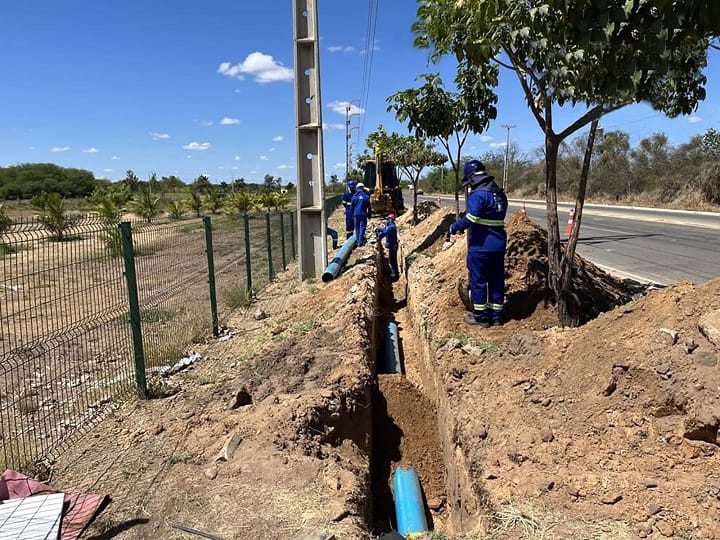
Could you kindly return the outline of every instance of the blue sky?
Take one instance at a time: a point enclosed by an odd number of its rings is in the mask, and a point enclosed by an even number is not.
[[[160,176],[175,174],[187,182],[204,173],[214,182],[241,177],[259,183],[267,173],[295,182],[292,10],[291,0],[218,0],[161,2],[157,0],[66,0],[9,0],[0,10],[0,26],[3,35],[0,60],[3,83],[0,89],[0,166],[30,162],[49,162],[87,169],[99,176],[119,181],[130,168],[143,180],[153,172]],[[414,85],[417,74],[438,70],[449,83],[455,70],[451,61],[428,67],[425,52],[413,48],[410,27],[415,18],[416,0],[379,0],[374,42],[368,42],[368,1],[328,0],[319,2],[320,49],[326,176],[345,172],[345,104],[364,97],[362,113],[352,118],[353,155],[364,149],[365,136],[381,123],[389,130],[406,132],[386,110],[386,96]],[[633,144],[656,132],[666,132],[672,144],[680,144],[712,127],[720,128],[720,55],[714,52],[708,68],[708,97],[693,115],[669,120],[644,105],[631,106],[609,115],[600,123],[608,130],[627,130]],[[523,153],[531,153],[542,144],[542,134],[527,109],[513,75],[505,71],[501,77],[498,118],[483,135],[470,137],[465,153],[479,154],[504,147],[506,132],[501,124],[515,124],[509,135]],[[370,88],[363,90],[363,74],[371,67]],[[569,121],[578,115],[568,110],[555,118]]]

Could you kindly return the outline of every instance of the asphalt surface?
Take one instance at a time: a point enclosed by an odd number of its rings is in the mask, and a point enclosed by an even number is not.
[[[584,205],[582,220],[577,250],[580,255],[615,275],[632,278],[640,281],[666,285],[685,279],[699,284],[720,276],[720,213],[715,213],[598,205]],[[527,216],[543,227],[547,226],[544,201],[526,201],[525,205]],[[562,203],[558,205],[561,239],[568,238],[565,234],[571,204]],[[519,209],[522,201],[511,200],[509,214]],[[441,196],[442,206],[455,204],[452,196]],[[426,200],[438,201],[436,195],[418,196],[419,201]],[[412,205],[412,197],[409,193],[405,199],[407,206]],[[461,210],[464,210],[464,202],[461,198]]]

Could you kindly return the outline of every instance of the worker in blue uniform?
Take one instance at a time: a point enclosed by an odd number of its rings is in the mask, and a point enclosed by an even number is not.
[[[342,201],[345,211],[346,233],[346,238],[350,238],[354,233],[354,223],[352,211],[352,198],[356,190],[357,183],[351,179],[347,184],[347,188],[342,195]]]
[[[485,327],[502,324],[502,315],[504,296],[504,259],[507,237],[504,224],[508,206],[507,198],[504,192],[494,181],[494,177],[485,172],[485,166],[478,160],[470,160],[464,164],[462,184],[470,189],[467,199],[467,211],[464,217],[450,226],[450,234],[460,233],[470,228],[467,258],[473,314],[465,317],[464,323]]]
[[[367,221],[370,215],[371,211],[370,197],[369,192],[365,191],[363,183],[358,183],[354,194],[351,201],[354,226],[354,231],[356,244],[359,248],[365,244],[365,233],[367,225]]]
[[[385,245],[387,249],[388,257],[388,261],[390,269],[390,278],[395,279],[399,278],[399,273],[397,257],[398,249],[398,237],[396,223],[395,224],[396,215],[391,213],[387,217],[386,226],[376,229],[378,242],[383,238],[385,238]]]
[[[339,244],[339,240],[337,231],[336,230],[329,227],[326,227],[326,231],[329,236],[331,237],[332,241],[332,249],[337,249]]]

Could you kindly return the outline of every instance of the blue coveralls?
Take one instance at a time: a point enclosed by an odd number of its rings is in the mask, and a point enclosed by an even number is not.
[[[397,257],[398,247],[398,241],[397,228],[394,220],[388,219],[386,226],[379,229],[377,239],[381,240],[384,236],[385,240],[385,245],[388,252],[388,260],[390,268],[390,277],[395,278],[399,278],[399,273]]]
[[[351,202],[352,204],[352,212],[354,223],[354,232],[357,247],[364,245],[365,239],[365,233],[368,218],[371,212],[370,195],[363,189],[361,188],[356,190]]]
[[[356,191],[354,188],[351,190],[349,189],[345,190],[342,196],[342,203],[345,209],[346,234],[346,238],[348,238],[354,234],[354,223],[352,211],[352,197]]]
[[[337,231],[329,227],[326,227],[326,231],[328,235],[332,238],[332,249],[337,249],[338,247],[338,235]]]
[[[494,177],[482,172],[471,177],[471,190],[467,199],[467,213],[463,218],[451,225],[450,230],[451,235],[470,228],[467,258],[467,263],[470,279],[470,288],[473,305],[473,316],[478,323],[501,324],[504,295],[504,258],[507,238],[504,225],[508,204],[506,194],[494,183]]]

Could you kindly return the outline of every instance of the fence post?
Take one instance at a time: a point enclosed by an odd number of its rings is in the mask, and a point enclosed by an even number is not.
[[[212,317],[213,333],[215,337],[219,337],[219,330],[216,289],[212,232],[211,220],[210,216],[205,216],[203,219],[205,230],[206,249],[208,268],[208,278],[210,297],[210,304]]]
[[[290,225],[291,241],[291,249],[292,257],[293,261],[296,257],[295,246],[295,220],[292,218],[293,214],[291,211],[289,214],[291,218],[290,221],[291,227]]]
[[[283,270],[286,270],[286,256],[285,241],[284,220],[284,216],[282,211],[279,214],[280,219],[281,239],[281,248],[282,260]]]
[[[141,323],[137,283],[131,227],[131,223],[126,221],[119,224],[122,239],[123,253],[125,268],[125,274],[128,292],[130,321],[132,332],[136,382],[139,396],[143,398],[147,398],[147,386],[145,370],[143,342],[142,338]]]
[[[245,244],[246,266],[247,290],[248,298],[250,298],[252,291],[252,270],[251,257],[250,244],[249,221],[249,217],[246,212],[244,215],[244,232]]]
[[[266,239],[268,262],[268,269],[270,282],[274,281],[274,272],[272,258],[271,232],[270,225],[270,213],[266,212],[265,216],[266,228]]]

